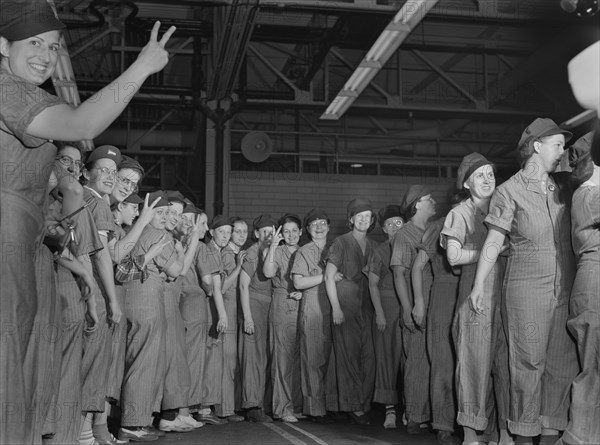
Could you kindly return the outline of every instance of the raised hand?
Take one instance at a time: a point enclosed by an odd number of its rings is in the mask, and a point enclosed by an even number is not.
[[[279,226],[275,231],[275,227],[273,225],[273,235],[271,239],[271,246],[272,248],[277,247],[282,240],[283,240],[283,236],[281,235],[281,231],[283,226]]]
[[[173,25],[165,32],[160,40],[158,40],[158,34],[160,27],[160,21],[156,21],[152,29],[149,41],[139,54],[136,63],[140,65],[145,71],[147,75],[150,75],[160,71],[165,67],[168,62],[168,51],[165,50],[165,46],[173,33],[174,33],[176,29]]]
[[[149,202],[149,198],[150,194],[146,194],[144,201],[144,205],[138,217],[138,221],[145,226],[150,223],[154,215],[154,208],[161,198],[159,197],[154,200],[150,205]]]

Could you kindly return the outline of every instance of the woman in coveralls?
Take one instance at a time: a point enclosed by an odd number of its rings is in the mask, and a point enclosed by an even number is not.
[[[473,153],[464,157],[459,167],[457,178],[457,188],[467,191],[471,196],[450,211],[446,218],[441,234],[441,244],[446,246],[446,256],[451,266],[461,266],[461,271],[453,330],[453,335],[456,354],[456,368],[457,422],[464,429],[464,444],[479,444],[484,436],[484,431],[498,435],[495,429],[500,428],[500,444],[510,444],[513,440],[508,436],[507,425],[509,390],[507,341],[502,322],[501,312],[502,304],[502,284],[506,260],[501,256],[486,279],[483,293],[485,312],[479,313],[472,311],[468,297],[472,288],[478,261],[488,230],[484,222],[495,187],[495,176],[491,163],[479,153]]]
[[[263,269],[265,276],[272,279],[273,292],[269,315],[270,334],[269,339],[271,354],[271,375],[273,387],[273,416],[285,422],[294,423],[299,420],[294,412],[300,412],[302,407],[302,395],[301,391],[299,357],[300,359],[297,331],[298,310],[302,293],[295,290],[290,272],[298,247],[298,243],[302,232],[300,219],[296,215],[286,214],[279,219],[277,229],[272,239],[271,243]],[[283,239],[285,244],[279,245]]]
[[[358,198],[351,201],[347,207],[347,223],[352,231],[335,239],[329,250],[325,275],[326,290],[331,304],[333,327],[333,344],[335,353],[339,411],[348,412],[352,421],[361,424],[370,424],[369,416],[375,381],[375,364],[372,331],[373,308],[368,293],[368,282],[362,272],[376,244],[366,237],[375,220],[371,200]],[[338,272],[343,275],[343,279],[336,282],[336,276]]]
[[[386,409],[386,415],[383,426],[387,429],[395,429],[397,416],[395,407],[399,401],[397,384],[402,354],[402,334],[400,324],[400,306],[394,289],[393,274],[390,268],[391,248],[392,238],[402,227],[404,223],[400,207],[396,205],[389,205],[379,210],[378,219],[383,231],[389,238],[374,249],[363,271],[368,277],[370,296],[374,307],[375,315],[372,326],[376,368],[375,388],[373,398],[374,402],[384,404]]]
[[[8,335],[0,344],[0,400],[14,407],[3,421],[7,427],[0,429],[0,443],[40,443],[41,429],[51,397],[40,399],[41,395],[53,389],[46,380],[49,348],[32,335],[35,318],[46,327],[48,314],[54,313],[57,300],[51,276],[50,256],[42,255],[43,222],[47,200],[47,186],[56,150],[51,140],[75,141],[94,138],[107,128],[122,112],[130,98],[150,75],[162,69],[168,61],[168,54],[163,48],[175,28],[170,29],[159,42],[157,38],[159,24],[154,28],[151,39],[138,58],[117,80],[76,108],[39,88],[53,73],[57,64],[60,45],[60,30],[65,28],[45,1],[3,1],[0,10],[0,84],[1,88],[0,127],[0,223],[2,227],[0,245],[2,286],[0,323],[4,326],[14,326],[15,335]]]
[[[506,308],[510,374],[510,403],[508,421],[509,430],[516,435],[516,444],[531,444],[535,436],[542,435],[540,445],[555,444],[559,430],[564,430],[567,425],[571,383],[578,370],[575,344],[568,334],[566,327],[569,299],[575,274],[575,260],[571,244],[570,208],[572,192],[565,173],[554,174],[564,152],[565,141],[571,137],[570,133],[561,129],[551,119],[538,118],[524,130],[518,145],[522,169],[497,188],[491,200],[488,214],[485,220],[489,230],[479,261],[470,300],[474,311],[480,313],[485,310],[483,300],[486,278],[494,266],[506,237],[509,237],[509,254],[503,286]]]
[[[597,133],[593,142],[593,133],[588,133],[573,144],[570,150],[570,162],[573,169],[572,176],[578,186],[574,193],[571,214],[573,246],[577,257],[577,271],[571,295],[570,318],[567,324],[570,332],[576,337],[582,370],[575,379],[572,385],[572,399],[568,426],[557,445],[579,445],[600,443],[600,362],[599,358],[600,336],[600,168],[590,155],[590,147],[594,143],[600,146],[600,140]]]

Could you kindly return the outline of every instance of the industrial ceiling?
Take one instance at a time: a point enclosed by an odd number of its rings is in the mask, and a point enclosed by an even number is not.
[[[600,38],[596,18],[565,13],[557,0],[441,0],[423,17],[348,110],[336,121],[319,118],[399,9],[405,5],[405,0],[181,0],[147,1],[54,0],[60,16],[68,25],[66,39],[80,95],[85,98],[119,74],[134,58],[147,39],[153,22],[160,18],[164,28],[172,24],[178,27],[168,46],[173,58],[165,70],[149,79],[123,115],[98,141],[123,146],[136,156],[162,160],[161,171],[195,190],[207,179],[193,173],[194,165],[206,158],[207,130],[217,130],[217,150],[224,146],[227,154],[217,167],[242,168],[249,162],[239,154],[244,135],[259,132],[268,135],[274,155],[254,168],[291,169],[332,169],[331,159],[367,164],[371,159],[378,164],[431,162],[439,167],[453,164],[470,151],[479,151],[501,163],[513,163],[515,144],[523,128],[537,116],[547,116],[561,122],[583,111],[574,100],[568,84],[566,66],[571,57]]]

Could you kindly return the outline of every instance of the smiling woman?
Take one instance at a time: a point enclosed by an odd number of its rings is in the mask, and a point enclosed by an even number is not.
[[[14,326],[15,334],[0,341],[0,401],[14,407],[13,417],[2,420],[11,426],[0,428],[0,443],[38,443],[41,439],[41,430],[53,389],[46,376],[52,374],[56,361],[49,356],[54,347],[46,347],[31,336],[34,324],[48,325],[50,314],[59,313],[53,279],[52,264],[41,243],[50,176],[56,151],[52,140],[74,141],[94,138],[110,125],[125,107],[133,86],[136,92],[148,76],[161,70],[169,60],[164,47],[175,29],[171,28],[158,40],[159,22],[154,25],[149,41],[133,64],[107,88],[118,91],[119,95],[98,93],[75,109],[38,87],[52,76],[56,67],[61,31],[65,26],[56,16],[45,0],[18,1],[3,0],[0,12],[0,151],[0,223],[2,228],[0,242],[1,270],[3,289],[0,302],[1,308],[1,326]]]

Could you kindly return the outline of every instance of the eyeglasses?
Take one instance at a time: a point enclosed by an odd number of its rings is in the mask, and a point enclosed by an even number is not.
[[[326,226],[328,224],[326,220],[315,220],[309,224],[309,227],[313,228]]]
[[[71,157],[64,155],[60,155],[62,156],[56,156],[55,159],[60,162],[63,166],[67,167],[71,167],[73,165],[80,169],[83,167],[83,163],[81,161],[72,159]]]
[[[116,178],[119,183],[132,193],[137,191],[138,187],[137,183],[127,178],[123,177],[122,177],[117,174]]]
[[[393,220],[389,222],[385,223],[385,226],[390,227],[395,226],[399,227],[403,225],[403,221],[400,219],[396,219],[398,220]]]
[[[91,169],[93,170],[94,169],[99,171],[101,174],[102,175],[108,177],[115,177],[117,174],[117,170],[112,169],[112,170],[106,167],[100,167],[102,168],[96,167],[95,167]]]

